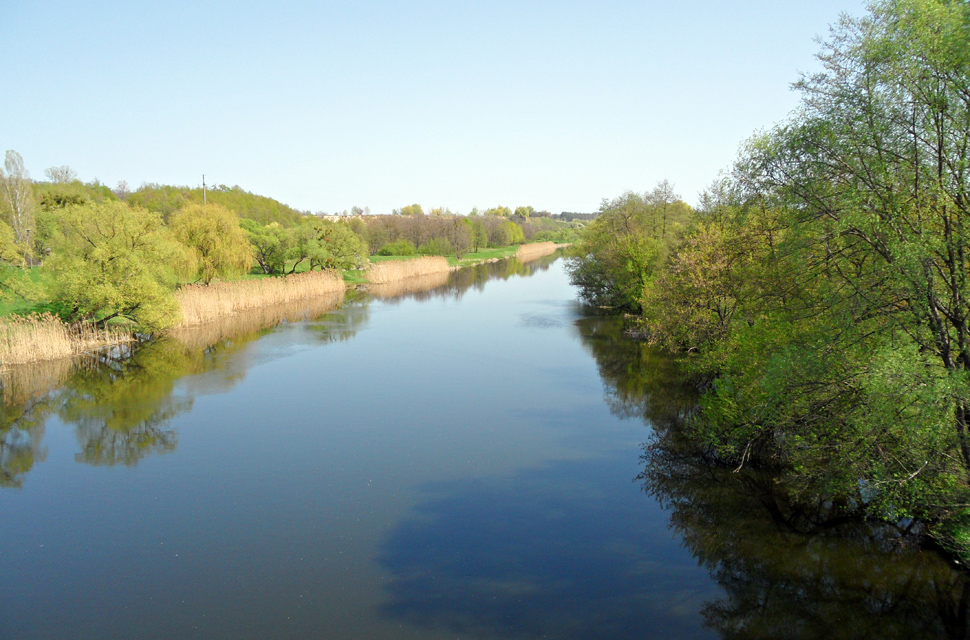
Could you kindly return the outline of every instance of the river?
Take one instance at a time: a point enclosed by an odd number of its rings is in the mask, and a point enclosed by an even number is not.
[[[669,360],[623,337],[616,319],[592,316],[577,303],[561,261],[553,257],[525,264],[509,261],[467,269],[435,282],[272,310],[143,345],[130,356],[22,369],[4,374],[0,436],[0,639],[282,638],[426,639],[557,638],[967,638],[970,582],[942,556],[912,544],[897,529],[869,522],[824,522],[788,510],[772,496],[771,479],[711,467],[666,445],[694,401]]]

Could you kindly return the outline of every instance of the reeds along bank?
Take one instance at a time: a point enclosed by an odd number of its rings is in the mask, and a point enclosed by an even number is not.
[[[133,337],[125,331],[109,328],[99,328],[95,325],[86,323],[68,324],[49,314],[15,317],[0,320],[0,366],[29,363],[68,357],[112,345],[123,344],[133,341]]]
[[[248,310],[222,317],[212,322],[177,328],[170,332],[169,336],[192,350],[203,350],[212,346],[223,340],[255,335],[260,331],[273,327],[284,321],[293,322],[316,319],[328,312],[340,307],[344,301],[345,289],[311,298]]]
[[[399,281],[403,279],[449,272],[450,266],[446,258],[441,256],[427,256],[418,258],[400,261],[396,260],[379,262],[371,265],[367,272],[367,280],[373,284],[384,284]]]
[[[444,271],[422,276],[418,276],[381,284],[371,284],[367,290],[374,297],[382,299],[391,299],[412,293],[425,291],[441,287],[447,284],[451,275],[451,271]]]
[[[556,243],[551,242],[543,242],[520,245],[516,252],[516,258],[521,262],[525,262],[539,258],[554,253],[557,249]]]
[[[190,326],[229,316],[241,311],[283,304],[299,300],[342,293],[345,289],[342,275],[334,269],[302,273],[281,278],[267,278],[230,282],[221,282],[208,285],[187,285],[175,293],[182,309],[182,326]]]

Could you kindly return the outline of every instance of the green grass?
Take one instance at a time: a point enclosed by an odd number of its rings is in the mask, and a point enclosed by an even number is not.
[[[512,257],[517,253],[518,245],[504,247],[484,249],[480,251],[464,254],[460,262],[452,256],[448,258],[449,262],[452,266],[468,266],[488,260],[497,258],[500,259]]]
[[[499,258],[506,258],[514,256],[518,247],[516,244],[511,246],[496,248],[489,248],[476,252],[465,253],[460,261],[456,259],[454,255],[446,256],[450,266],[468,266],[492,259]],[[395,260],[406,260],[421,257],[420,255],[398,256],[385,256],[373,255],[369,258],[372,263]]]
[[[0,297],[0,316],[7,316],[13,314],[24,314],[36,311],[42,311],[46,309],[45,303],[27,299],[15,293]],[[40,292],[40,286],[45,280],[46,274],[42,266],[29,269],[25,272],[15,268],[7,267],[0,276],[7,283],[13,282],[19,279],[25,279],[29,281],[29,286],[34,285]]]

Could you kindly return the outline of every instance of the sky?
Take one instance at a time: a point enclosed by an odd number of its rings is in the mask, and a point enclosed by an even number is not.
[[[97,179],[113,188],[122,179],[133,189],[145,182],[182,185],[225,184],[275,198],[301,210],[332,213],[360,206],[381,214],[411,203],[466,213],[473,207],[532,205],[536,210],[590,212],[626,191],[646,191],[667,178],[689,204],[732,163],[746,138],[784,119],[799,102],[790,86],[802,73],[817,70],[818,41],[843,14],[862,16],[866,8],[860,0],[620,1],[519,1],[183,2],[0,0],[0,150],[17,150],[33,179],[43,179],[46,167],[68,165],[85,181]]]

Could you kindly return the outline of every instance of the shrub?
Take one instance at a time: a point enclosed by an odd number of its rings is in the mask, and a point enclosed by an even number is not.
[[[454,252],[451,242],[444,238],[438,238],[436,237],[429,240],[418,248],[418,253],[422,255],[433,256],[446,256]]]
[[[402,238],[386,244],[377,252],[377,255],[386,256],[411,256],[417,253],[415,245],[406,239]]]

